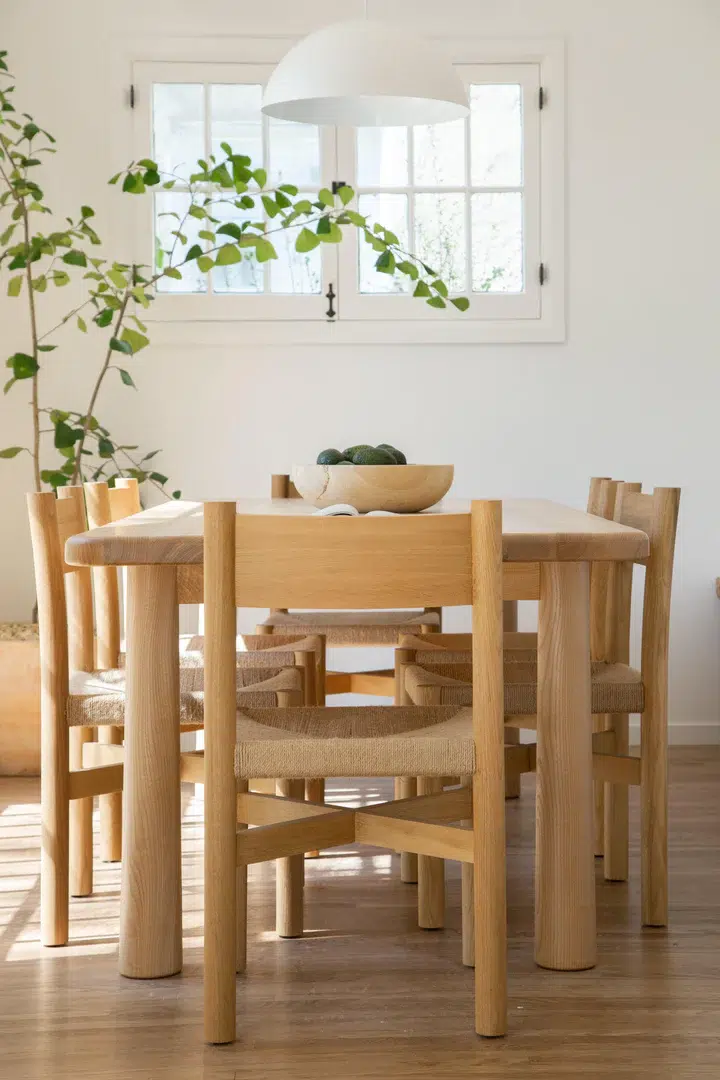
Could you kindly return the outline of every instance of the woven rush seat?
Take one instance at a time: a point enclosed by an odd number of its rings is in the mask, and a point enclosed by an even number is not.
[[[292,667],[295,662],[295,652],[317,652],[319,645],[318,635],[307,635],[300,638],[294,635],[274,635],[270,638],[256,635],[238,635],[236,639],[236,653],[238,666],[250,664],[254,667]],[[180,635],[180,665],[202,664],[204,655],[204,637],[200,635]],[[266,642],[277,637],[277,644],[266,646]]]
[[[464,662],[453,663],[447,658],[457,654],[439,652],[430,658],[427,653],[423,655],[422,664],[409,664],[404,669],[405,689],[411,700],[418,706],[425,705],[428,693],[434,691],[441,705],[466,706],[472,703],[471,668],[464,653]],[[644,688],[640,672],[626,665],[592,662],[591,707],[594,714],[643,712],[644,707]],[[537,664],[521,661],[506,652],[504,667],[505,716],[537,715]]]
[[[322,634],[326,637],[328,646],[349,645],[396,645],[400,634],[415,634],[421,626],[440,627],[440,615],[436,612],[408,611],[389,611],[345,612],[323,611],[319,612],[274,612],[259,625],[282,631],[304,634]]]
[[[356,707],[329,708],[312,707],[272,709],[243,708],[237,715],[237,740],[234,763],[237,778],[305,778],[321,774],[325,776],[384,776],[407,775],[440,776],[472,773],[475,763],[471,709],[451,707]]]
[[[108,671],[71,673],[69,686],[70,694],[67,704],[67,721],[70,726],[123,726],[125,721],[126,673],[124,669],[113,669]],[[297,669],[237,668],[237,701],[239,707],[268,708],[277,707],[277,692],[290,692],[298,694],[298,700],[302,700],[302,675]],[[204,720],[204,667],[200,663],[180,667],[180,725],[201,725]]]

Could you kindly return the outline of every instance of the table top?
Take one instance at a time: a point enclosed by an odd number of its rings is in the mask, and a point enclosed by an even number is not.
[[[503,556],[506,561],[620,561],[643,559],[649,554],[649,539],[644,532],[548,500],[532,499],[503,499]],[[172,501],[149,509],[111,525],[106,525],[72,537],[66,543],[66,559],[69,564],[88,565],[202,564],[203,503]],[[419,514],[390,517],[331,518],[315,516],[313,528],[345,529],[357,526],[385,530],[402,520],[404,531],[412,520],[422,529],[422,519],[444,515],[456,519],[469,516],[470,500],[446,500]],[[255,517],[265,515],[312,516],[315,512],[311,505],[299,499],[242,499],[237,502],[237,514]]]

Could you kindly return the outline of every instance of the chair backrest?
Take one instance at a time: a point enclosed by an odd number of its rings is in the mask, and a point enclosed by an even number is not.
[[[121,635],[120,604],[120,570],[114,567],[94,567],[92,573],[94,586],[97,648],[96,663],[98,669],[105,670],[118,667],[119,662]],[[106,482],[85,483],[84,487],[89,529],[109,524],[141,511],[138,481],[133,478],[118,478],[111,489]]]

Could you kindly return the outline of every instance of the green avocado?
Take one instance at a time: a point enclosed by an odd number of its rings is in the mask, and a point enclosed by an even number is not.
[[[404,465],[408,463],[405,454],[390,444],[378,444],[377,448],[385,450],[392,454],[398,464]]]
[[[353,465],[397,465],[397,461],[389,451],[379,448],[362,448],[355,453],[353,460]]]
[[[358,444],[348,448],[343,451],[343,457],[352,462],[355,454],[360,451],[373,449],[373,447],[368,444]]]
[[[336,449],[330,448],[319,453],[317,459],[317,464],[332,465],[340,463],[343,459],[342,453]]]

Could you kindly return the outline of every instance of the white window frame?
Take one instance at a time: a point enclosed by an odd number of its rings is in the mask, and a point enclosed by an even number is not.
[[[152,341],[162,345],[237,345],[238,337],[246,344],[457,344],[557,342],[565,341],[565,44],[557,41],[443,41],[454,62],[476,72],[469,81],[485,81],[476,70],[502,64],[508,76],[515,65],[535,65],[546,103],[537,123],[538,154],[526,154],[526,170],[539,163],[537,223],[525,237],[527,286],[543,263],[545,282],[534,289],[535,310],[508,314],[508,309],[523,297],[500,294],[473,294],[469,312],[431,310],[420,300],[400,295],[365,295],[357,293],[357,253],[355,239],[348,228],[341,246],[323,245],[323,280],[335,284],[337,319],[326,319],[327,300],[324,295],[160,294],[142,318],[152,326]],[[133,145],[135,158],[147,156],[151,145],[150,85],[154,81],[255,81],[284,55],[294,38],[202,38],[144,42],[128,46],[136,103],[133,115]],[[338,128],[336,145],[332,131],[325,140],[322,164],[323,183],[346,178],[348,154],[355,151],[353,133]],[[148,262],[148,236],[153,237],[151,200],[137,199],[135,226],[135,258]],[[403,307],[402,315],[389,316],[380,314],[388,300]],[[485,315],[472,317],[481,301]]]

